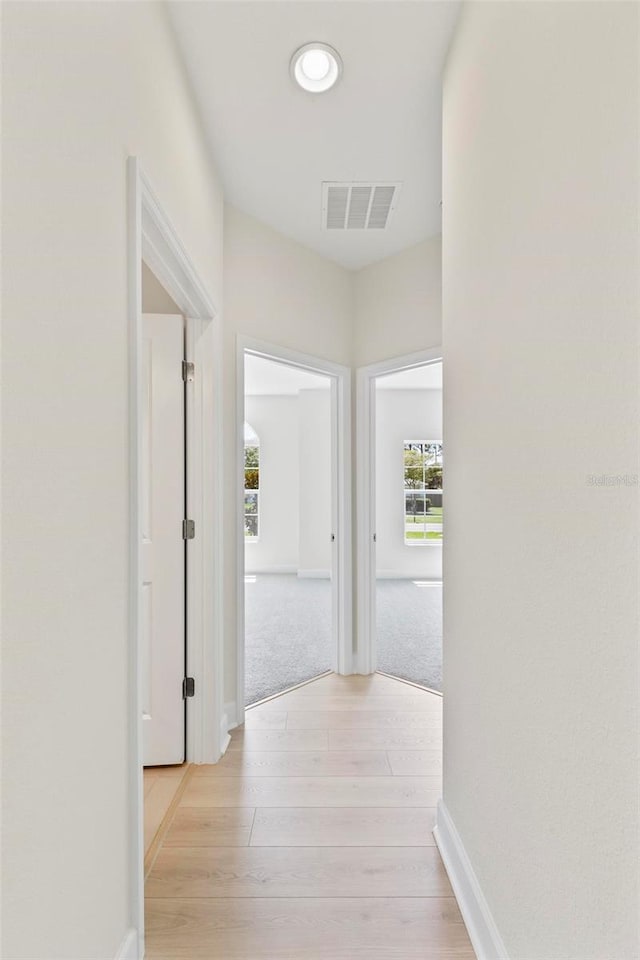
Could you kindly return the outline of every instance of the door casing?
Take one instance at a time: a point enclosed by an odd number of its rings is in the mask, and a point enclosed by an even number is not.
[[[185,386],[180,379],[185,349],[184,318],[178,314],[143,313],[143,346],[147,359],[143,398],[146,409],[143,432],[146,451],[141,482],[144,506],[143,515],[146,529],[141,546],[145,569],[142,579],[142,612],[146,637],[143,643],[143,687],[146,691],[143,715],[144,765],[178,764],[185,760],[186,703],[181,698],[181,685],[186,672],[186,565],[189,542],[181,539],[186,499],[186,441]]]

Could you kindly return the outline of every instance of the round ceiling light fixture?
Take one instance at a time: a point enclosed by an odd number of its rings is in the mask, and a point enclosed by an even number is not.
[[[306,91],[314,93],[324,93],[333,87],[342,73],[342,61],[337,51],[329,45],[319,42],[307,43],[295,51],[291,59],[290,67],[291,75],[299,86]]]

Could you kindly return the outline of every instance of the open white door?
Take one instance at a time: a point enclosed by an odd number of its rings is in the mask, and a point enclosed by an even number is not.
[[[184,349],[183,317],[175,315],[148,315],[142,317],[142,583],[141,587],[144,765],[163,765],[181,763],[184,759],[185,714],[182,687],[185,669],[185,571],[182,529],[185,497],[184,418],[184,390],[182,376]]]

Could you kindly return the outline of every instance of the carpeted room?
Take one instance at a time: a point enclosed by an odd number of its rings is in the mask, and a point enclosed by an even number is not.
[[[245,703],[251,704],[334,668],[334,640],[332,629],[332,608],[330,532],[331,500],[331,450],[330,395],[328,379],[258,357],[246,357],[245,380]],[[441,477],[441,367],[378,378],[377,386],[377,578],[376,601],[378,669],[439,691],[442,687],[442,594],[441,571],[442,509],[441,491],[424,491],[424,477],[416,465],[429,469],[428,458],[438,457]]]

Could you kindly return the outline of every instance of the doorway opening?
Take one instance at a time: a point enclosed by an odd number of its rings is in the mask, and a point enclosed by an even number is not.
[[[349,516],[349,381],[346,369],[319,359],[242,341],[239,346],[238,489],[239,505],[239,612],[238,704],[243,709],[329,671],[350,672],[352,660],[349,583],[350,557]]]
[[[142,263],[142,401],[141,412],[142,470],[142,532],[141,647],[142,659],[143,765],[152,767],[182,764],[186,756],[186,708],[182,693],[183,678],[187,676],[186,628],[187,624],[187,592],[186,588],[188,553],[182,525],[187,514],[186,387],[182,374],[186,343],[186,322],[179,308],[147,265]]]
[[[376,670],[411,682],[437,693],[442,693],[442,573],[443,505],[442,358],[439,349],[374,365],[359,370],[359,543],[361,562],[359,577],[359,650],[364,672]]]
[[[177,376],[186,358],[186,321],[180,309],[147,264],[142,261],[142,363],[141,367],[142,517],[141,651],[144,785],[144,848],[145,863],[185,773],[187,717],[186,702],[181,695],[182,680],[187,674],[186,630],[187,626],[187,583],[188,541],[184,540],[180,529],[187,510],[187,472],[186,441],[188,429],[186,410],[186,382]]]
[[[333,560],[332,523],[331,378],[251,354],[245,356],[244,491],[245,533],[245,705],[250,705],[332,669],[334,638],[331,585]]]
[[[375,429],[376,535],[376,616],[377,662],[379,671],[415,682],[438,692],[442,692],[442,554],[443,518],[442,363],[435,363],[376,377]]]
[[[145,839],[145,792],[164,801],[183,780],[184,763],[216,762],[220,758],[223,735],[222,658],[222,559],[221,452],[222,442],[221,395],[221,333],[215,306],[135,156],[128,159],[128,258],[130,495],[129,512],[129,794],[130,826],[129,859],[130,919],[141,957],[144,952],[144,860],[149,841],[150,819]],[[144,764],[152,764],[157,777],[143,779]]]

